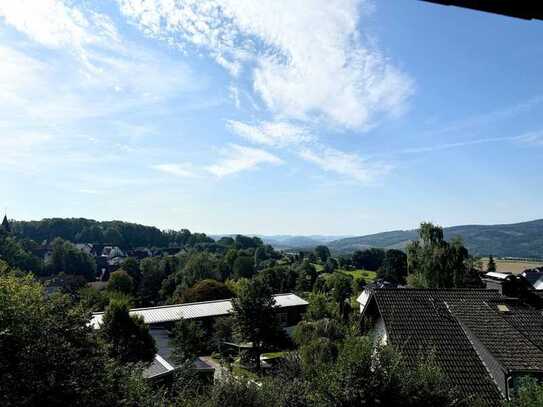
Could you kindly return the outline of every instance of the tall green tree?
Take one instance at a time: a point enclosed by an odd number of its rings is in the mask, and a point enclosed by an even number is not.
[[[403,284],[407,275],[407,257],[405,253],[399,250],[391,249],[386,251],[382,266],[378,271],[377,276],[391,282],[399,283]]]
[[[496,272],[496,264],[492,255],[490,255],[488,260],[487,267],[487,272]]]
[[[60,238],[56,238],[52,243],[52,251],[51,256],[46,265],[49,274],[53,275],[63,273],[69,275],[80,275],[84,277],[89,281],[94,281],[96,277],[96,264],[94,258],[75,247],[73,244]]]
[[[369,248],[371,249],[361,250],[355,251],[352,256],[352,262],[353,266],[359,269],[364,269],[372,271],[377,271],[382,265],[385,256],[385,252],[383,249],[375,248]]]
[[[321,263],[325,263],[327,260],[331,255],[330,251],[328,247],[324,245],[319,245],[315,247],[314,252],[317,258]]]
[[[235,258],[233,265],[233,275],[235,279],[244,278],[250,278],[254,275],[255,271],[254,266],[254,261],[251,257],[247,256],[242,256],[242,255]]]
[[[139,285],[141,280],[141,273],[140,266],[138,260],[133,257],[127,257],[122,264],[122,269],[125,270],[132,279],[136,289]]]
[[[176,323],[173,329],[171,343],[173,347],[173,355],[175,360],[180,364],[191,361],[196,357],[207,354],[209,338],[201,323],[194,321],[182,319]]]
[[[234,294],[224,283],[211,279],[205,279],[196,283],[194,286],[183,291],[179,302],[185,303],[207,301],[218,300],[232,298]]]
[[[111,291],[116,291],[127,295],[131,295],[134,289],[134,285],[132,277],[123,269],[119,269],[111,274],[107,284],[107,289]]]
[[[108,357],[94,331],[89,325],[89,316],[81,307],[74,307],[68,296],[56,294],[48,298],[45,294],[43,287],[30,276],[19,277],[9,273],[0,276],[0,403],[3,407],[64,406],[78,405],[87,406],[98,406],[143,405],[138,401],[132,400],[129,391],[131,380],[127,372]]]
[[[422,223],[419,232],[419,241],[410,243],[407,247],[408,259],[408,268],[409,272],[408,281],[410,285],[426,288],[441,288],[464,287],[466,274],[469,272],[469,254],[467,250],[460,239],[454,239],[450,243],[444,240],[443,229],[430,223]]]
[[[151,362],[157,351],[154,340],[149,331],[142,318],[137,316],[131,316],[127,305],[125,302],[113,300],[109,305],[104,314],[100,328],[100,335],[106,344],[110,356],[118,360],[122,363]]]
[[[241,338],[245,341],[252,343],[254,350],[254,362],[258,371],[260,368],[260,354],[264,346],[272,344],[280,337],[282,332],[275,311],[276,303],[270,289],[259,278],[248,282],[241,287],[237,298],[232,299],[233,309],[233,315],[237,329]]]

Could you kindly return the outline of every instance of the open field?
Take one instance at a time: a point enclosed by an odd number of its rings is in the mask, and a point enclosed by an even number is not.
[[[339,267],[336,271],[352,276],[354,278],[358,278],[360,277],[364,279],[366,284],[372,283],[376,278],[376,272],[365,270],[364,269],[346,270]],[[323,265],[316,263],[312,263],[317,271],[319,273],[323,273],[324,269]]]
[[[366,284],[372,283],[375,280],[376,276],[376,272],[359,269],[355,270],[348,270],[350,271],[339,269],[338,271],[342,272],[345,274],[351,275],[354,279],[359,277],[363,278]]]
[[[513,260],[499,259],[495,259],[496,267],[497,272],[510,272],[514,274],[521,274],[524,270],[532,268],[539,267],[543,266],[543,261],[535,261]],[[482,258],[483,265],[483,269],[486,270],[488,258]]]

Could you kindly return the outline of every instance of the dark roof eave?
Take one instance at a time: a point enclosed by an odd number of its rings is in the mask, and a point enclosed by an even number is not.
[[[460,7],[507,16],[517,18],[528,20],[536,19],[543,20],[543,6],[538,1],[530,0],[503,0],[499,1],[493,0],[421,0],[424,1],[443,5]]]

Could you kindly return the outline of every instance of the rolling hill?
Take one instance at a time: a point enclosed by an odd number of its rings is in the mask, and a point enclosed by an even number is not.
[[[444,236],[448,240],[455,236],[460,236],[471,253],[475,255],[492,255],[502,257],[516,257],[543,258],[543,219],[512,224],[486,225],[470,225],[456,226],[444,228]],[[398,230],[357,237],[353,237],[336,240],[328,243],[328,247],[332,250],[339,253],[347,253],[370,247],[391,248],[404,248],[409,241],[417,239],[417,230]]]

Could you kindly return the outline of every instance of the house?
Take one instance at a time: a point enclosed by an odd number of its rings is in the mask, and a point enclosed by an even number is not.
[[[535,269],[525,270],[523,273],[515,275],[511,273],[495,272],[485,273],[482,279],[487,289],[497,289],[502,294],[507,296],[520,298],[525,302],[538,309],[543,309],[543,269]]]
[[[363,310],[367,301],[368,300],[373,289],[380,288],[397,288],[398,284],[387,281],[383,279],[378,279],[364,287],[364,289],[357,298],[357,302],[359,303],[360,307],[361,314]]]
[[[379,342],[392,345],[401,351],[410,365],[414,366],[421,355],[433,352],[437,363],[452,385],[456,386],[461,396],[468,398],[475,394],[484,403],[490,406],[499,405],[504,398],[508,399],[518,385],[520,376],[529,375],[543,379],[543,317],[540,311],[525,305],[519,300],[501,295],[497,290],[475,289],[409,289],[377,288],[370,292],[362,312],[364,330],[373,332]]]
[[[507,285],[517,278],[512,273],[496,272],[488,272],[483,275],[481,279],[487,289],[493,289],[498,290],[500,294],[504,294],[504,288],[507,292]]]
[[[538,268],[526,270],[520,275],[531,285],[532,289],[539,291],[543,289],[543,267]]]
[[[76,243],[75,246],[78,249],[82,252],[89,255],[94,256],[94,248],[92,244],[90,243]]]
[[[117,246],[105,246],[102,250],[101,255],[104,256],[108,257],[110,259],[117,257],[125,257],[125,255],[123,251]]]
[[[176,366],[172,358],[172,349],[170,345],[170,332],[176,322],[185,319],[200,321],[211,326],[216,318],[229,315],[233,311],[232,299],[219,300],[131,309],[129,315],[137,315],[142,317],[155,341],[158,351],[153,362],[144,371],[144,377],[151,379],[161,379],[175,371]],[[293,293],[275,294],[276,311],[283,327],[288,332],[300,321],[309,303]],[[213,369],[210,362],[204,358],[198,358],[195,362],[196,369],[201,372],[209,372]],[[90,324],[97,330],[100,326],[104,313],[98,312],[93,314]]]

